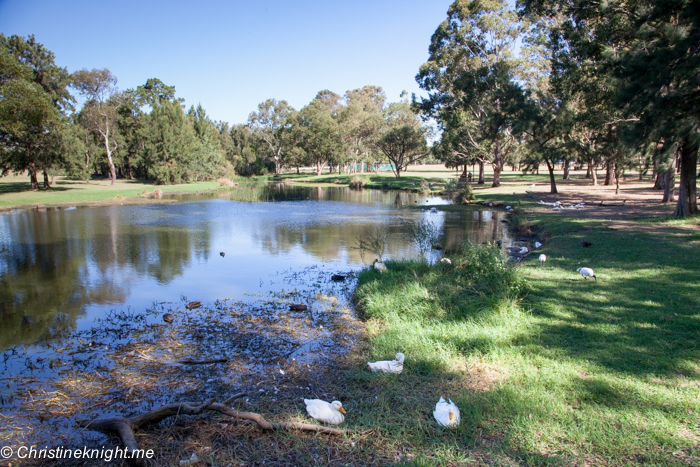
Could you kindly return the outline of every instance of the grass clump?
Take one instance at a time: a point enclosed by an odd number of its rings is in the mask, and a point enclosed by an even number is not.
[[[364,188],[364,187],[367,182],[365,177],[355,176],[353,176],[349,183],[349,187],[353,189],[360,189]]]
[[[445,181],[445,187],[444,194],[450,198],[456,204],[468,204],[474,201],[476,197],[472,189],[470,184],[460,183],[458,179],[449,179]]]

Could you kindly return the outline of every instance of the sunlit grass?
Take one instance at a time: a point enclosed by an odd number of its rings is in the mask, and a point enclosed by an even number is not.
[[[528,465],[697,465],[700,461],[700,415],[700,282],[696,280],[700,267],[700,232],[654,234],[640,231],[615,231],[589,219],[565,218],[543,213],[529,216],[535,227],[546,227],[550,238],[542,248],[548,259],[543,267],[534,255],[518,268],[518,275],[529,283],[527,296],[519,302],[517,293],[500,293],[496,287],[481,295],[470,293],[470,287],[452,271],[409,262],[392,262],[384,275],[370,270],[361,275],[356,297],[368,321],[370,340],[367,358],[386,358],[401,350],[407,355],[404,375],[380,380],[395,401],[410,397],[419,408],[410,412],[414,429],[399,431],[416,450],[411,465],[458,465],[466,452],[487,464],[496,459],[509,459]],[[431,425],[430,409],[440,395],[452,398],[462,410],[462,426],[442,436],[427,427]],[[389,421],[371,417],[367,421],[400,444]],[[585,280],[575,269],[584,265],[595,269],[598,281]],[[587,249],[579,244],[583,239],[594,243]],[[359,375],[369,385],[374,375]],[[493,458],[484,460],[486,445]],[[369,403],[362,410],[375,411]]]

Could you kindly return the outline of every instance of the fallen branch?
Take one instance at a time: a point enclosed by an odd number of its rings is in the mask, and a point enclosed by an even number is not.
[[[225,358],[220,358],[222,359],[218,359],[200,360],[202,361],[194,360],[186,360],[176,361],[175,363],[179,364],[194,365],[206,364],[221,363],[227,363],[229,359]]]
[[[235,399],[246,396],[246,393],[240,393],[231,397],[222,403],[211,401],[203,403],[181,402],[168,404],[151,411],[145,414],[129,418],[117,417],[101,420],[78,420],[78,426],[106,434],[117,433],[131,456],[134,451],[139,451],[139,447],[135,437],[134,431],[148,425],[153,425],[171,416],[186,415],[196,415],[208,410],[219,412],[233,418],[248,420],[255,422],[262,430],[269,431],[280,429],[284,429],[312,431],[336,435],[344,434],[352,431],[296,422],[282,422],[270,423],[259,413],[237,411],[228,406]],[[139,458],[131,458],[130,462],[134,465],[144,466],[144,460]]]

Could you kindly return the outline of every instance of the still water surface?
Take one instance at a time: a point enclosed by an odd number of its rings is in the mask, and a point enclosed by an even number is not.
[[[143,309],[157,302],[196,300],[209,304],[226,298],[237,299],[257,291],[278,291],[290,286],[281,280],[281,275],[311,266],[323,268],[330,274],[360,269],[375,259],[355,249],[358,239],[379,229],[390,233],[387,253],[383,259],[417,257],[419,252],[409,239],[408,228],[424,219],[433,222],[441,232],[440,242],[446,249],[456,249],[466,239],[476,242],[510,241],[501,211],[430,212],[429,205],[446,203],[441,198],[426,198],[417,194],[371,190],[354,191],[343,187],[303,187],[275,186],[254,195],[269,202],[236,202],[230,192],[178,196],[179,203],[47,210],[17,210],[0,216],[0,351],[16,345],[49,341],[68,331],[90,328],[97,318],[114,309]],[[423,210],[402,209],[410,205],[426,206]]]

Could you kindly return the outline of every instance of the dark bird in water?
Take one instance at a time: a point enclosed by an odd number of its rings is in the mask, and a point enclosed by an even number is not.
[[[167,313],[163,315],[163,320],[167,323],[171,323],[174,321],[174,317],[172,314],[168,313]]]
[[[220,256],[225,257],[225,252],[220,252]]]
[[[346,277],[346,276],[341,275],[337,274],[333,274],[331,277],[332,280],[335,281],[344,281]]]
[[[308,309],[307,305],[303,304],[294,304],[290,305],[290,310],[293,311],[305,311]]]
[[[501,249],[502,247],[502,240],[497,240],[496,243],[497,248]]]
[[[584,247],[588,247],[592,246],[592,243],[584,240],[579,243]]]
[[[195,309],[201,307],[202,303],[201,301],[194,301],[187,304],[186,307],[189,310]]]

